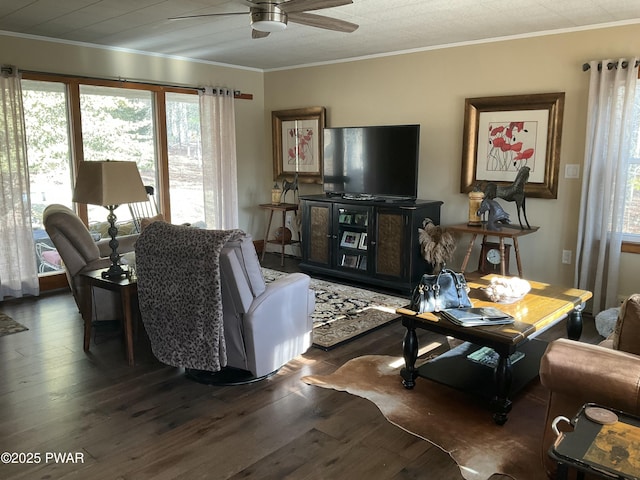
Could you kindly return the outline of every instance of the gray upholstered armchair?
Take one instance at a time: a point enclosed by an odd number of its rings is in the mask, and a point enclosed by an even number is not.
[[[108,256],[111,251],[107,239],[96,242],[85,225],[75,212],[63,205],[53,204],[46,207],[43,213],[43,222],[46,230],[62,260],[69,285],[79,310],[84,314],[82,310],[86,304],[85,295],[89,294],[80,278],[80,274],[84,272],[109,267],[111,262]],[[94,292],[92,320],[112,320],[121,318],[121,302],[117,293],[97,288]],[[118,237],[119,243],[118,253],[124,253],[133,251],[135,241],[139,235]]]
[[[310,316],[316,306],[314,292],[309,289],[309,276],[299,273],[292,273],[266,285],[251,237],[238,230],[214,231],[154,222],[143,230],[136,245],[136,263],[140,312],[155,356],[165,364],[185,368],[190,377],[202,382],[218,384],[241,383],[268,376],[309,348],[312,340],[312,321]]]

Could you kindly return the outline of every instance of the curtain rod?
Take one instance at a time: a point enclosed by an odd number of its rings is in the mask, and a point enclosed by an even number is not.
[[[63,74],[46,72],[27,70],[21,70],[21,72],[37,75],[55,75],[65,77],[95,80],[116,81],[116,82],[155,86],[168,88],[183,89],[199,91],[205,91],[205,87],[199,87],[179,85],[173,85],[137,80],[130,80],[120,77],[107,78],[93,77],[78,75]],[[243,93],[239,90],[233,90],[234,98],[252,100],[254,95]],[[2,72],[6,72],[11,73],[15,67],[5,64],[0,67]],[[216,89],[214,86],[214,92]]]
[[[615,68],[618,68],[619,64],[619,62],[609,62],[606,66],[608,70],[611,70]],[[582,70],[586,72],[587,71],[591,68],[589,63],[584,63],[582,67]],[[621,65],[623,69],[628,67],[628,63],[627,61],[623,61]],[[634,68],[638,67],[640,64],[640,59],[635,62]],[[602,71],[602,63],[598,63],[598,71]]]

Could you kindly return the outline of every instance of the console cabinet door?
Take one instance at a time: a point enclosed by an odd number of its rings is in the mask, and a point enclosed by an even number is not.
[[[383,209],[378,209],[376,216],[375,265],[375,272],[376,276],[393,277],[399,279],[405,278],[407,274],[406,271],[406,231],[407,217],[401,212]]]
[[[336,256],[334,260],[336,267],[350,274],[360,275],[365,274],[369,271],[369,228],[372,223],[373,207],[345,204],[335,204],[333,213],[334,217],[334,226],[333,231],[336,235],[335,240]]]
[[[331,266],[331,259],[332,247],[335,241],[332,231],[332,209],[333,205],[329,203],[306,201],[303,203],[304,229],[303,241],[304,245],[303,256],[305,261],[322,266]]]

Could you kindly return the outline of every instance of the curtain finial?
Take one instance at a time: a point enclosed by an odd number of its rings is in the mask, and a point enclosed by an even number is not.
[[[15,74],[16,71],[16,67],[11,65],[6,64],[2,64],[0,67],[0,72],[4,75],[11,75]]]

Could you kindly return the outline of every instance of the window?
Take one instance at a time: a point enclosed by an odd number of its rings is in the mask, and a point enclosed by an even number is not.
[[[136,161],[144,185],[157,186],[157,163],[156,159],[153,97],[152,92],[148,91],[89,85],[80,85],[80,104],[82,124],[82,143],[85,161],[115,160]],[[102,224],[101,227],[107,228],[105,209],[99,206],[87,205],[89,224]],[[119,222],[132,219],[128,208],[118,208],[115,213]]]
[[[45,274],[62,269],[54,248],[43,227],[42,213],[47,204],[58,203],[73,207],[72,194],[75,165],[83,157],[85,161],[110,159],[136,161],[144,184],[154,186],[157,204],[170,222],[196,224],[204,220],[203,182],[201,165],[199,104],[196,90],[88,79],[53,75],[24,73],[22,81],[29,166],[33,224],[34,252],[40,273]],[[95,232],[107,237],[106,211],[103,207],[82,205],[78,213]],[[122,206],[115,211],[123,234],[131,217],[128,207]],[[163,174],[169,187],[166,192],[163,188]],[[166,144],[159,140],[167,138]]]
[[[194,225],[204,225],[204,206],[200,128],[199,100],[197,96],[174,93],[166,93],[166,112],[168,156],[169,190],[171,201],[171,217],[173,222],[178,224],[187,223]]]
[[[45,82],[24,80],[22,84],[29,165],[32,222],[35,253],[39,273],[45,273],[63,269],[59,257],[43,227],[42,216],[45,207],[50,204],[57,203],[72,207],[72,180],[67,97],[65,84],[57,82]]]
[[[633,145],[628,165],[628,171],[626,188],[625,207],[623,223],[624,241],[630,243],[640,244],[640,79],[636,88],[636,91],[632,129],[633,135]],[[636,251],[627,247],[623,246],[623,251]]]

